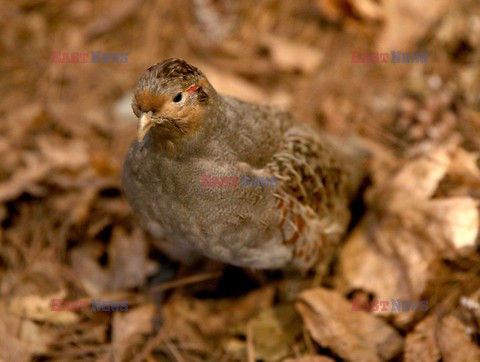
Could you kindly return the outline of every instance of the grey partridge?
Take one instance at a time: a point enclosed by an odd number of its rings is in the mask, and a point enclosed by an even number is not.
[[[234,265],[256,269],[296,269],[307,270],[323,261],[328,261],[346,230],[350,219],[349,204],[357,192],[365,175],[366,152],[356,145],[337,140],[295,120],[290,114],[270,106],[251,104],[217,92],[200,70],[180,59],[168,59],[147,69],[138,82],[132,103],[133,112],[139,118],[137,138],[132,144],[124,162],[123,185],[125,196],[144,228],[155,237],[167,240],[172,247]]]

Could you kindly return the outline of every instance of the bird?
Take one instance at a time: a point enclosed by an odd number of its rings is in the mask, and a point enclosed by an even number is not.
[[[277,269],[309,271],[319,265],[328,263],[346,232],[351,218],[350,206],[365,180],[368,152],[357,143],[335,138],[297,120],[288,112],[269,105],[248,103],[216,91],[205,75],[196,67],[181,59],[171,58],[150,67],[142,74],[136,86],[132,101],[132,109],[138,120],[137,133],[125,158],[122,179],[123,193],[140,223],[154,238],[166,240],[170,247],[193,257],[204,257],[251,270]]]

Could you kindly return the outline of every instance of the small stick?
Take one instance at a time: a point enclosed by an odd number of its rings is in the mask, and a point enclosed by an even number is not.
[[[177,288],[181,286],[198,283],[204,281],[218,278],[223,274],[220,272],[211,272],[213,273],[208,273],[196,275],[191,276],[175,280],[151,287],[150,290],[152,292],[157,292]]]
[[[252,324],[248,322],[247,329],[246,337],[247,339],[247,361],[250,362],[255,362],[255,354],[253,340],[253,331]]]

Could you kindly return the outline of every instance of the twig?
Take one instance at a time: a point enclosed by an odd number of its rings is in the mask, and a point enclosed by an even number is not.
[[[181,355],[177,347],[167,339],[163,339],[164,343],[169,351],[175,359],[178,362],[185,362],[185,360]]]
[[[164,337],[161,330],[154,337],[149,340],[143,348],[141,352],[137,355],[133,361],[134,362],[141,362],[147,360],[147,357],[151,352],[159,343],[163,341]]]
[[[115,2],[111,10],[106,12],[107,15],[99,18],[88,24],[85,30],[85,38],[90,40],[98,37],[110,31],[117,26],[128,17],[134,13],[144,0],[130,0],[126,2]]]
[[[152,292],[157,292],[177,288],[181,286],[198,283],[204,281],[218,278],[223,274],[220,272],[215,272],[211,273],[208,273],[196,275],[191,276],[175,280],[151,287],[150,290]]]
[[[310,355],[314,355],[316,354],[316,350],[313,344],[313,342],[311,338],[309,333],[305,327],[303,329],[302,327],[302,332],[306,347],[309,352]]]
[[[251,323],[248,323],[247,328],[246,338],[247,340],[247,361],[250,362],[255,362],[255,354],[253,340],[253,328]]]

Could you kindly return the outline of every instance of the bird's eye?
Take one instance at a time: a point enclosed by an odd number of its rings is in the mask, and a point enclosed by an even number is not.
[[[182,93],[180,93],[176,94],[173,98],[173,102],[176,103],[180,103],[178,102],[182,101],[183,97]]]

